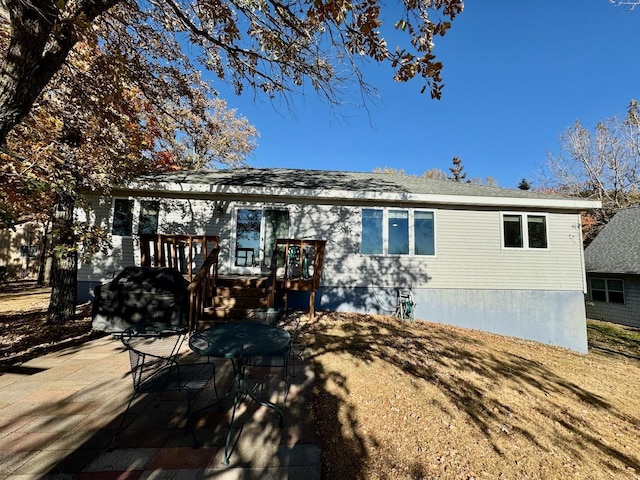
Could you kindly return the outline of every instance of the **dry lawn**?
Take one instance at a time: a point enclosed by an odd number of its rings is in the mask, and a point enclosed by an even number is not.
[[[584,355],[527,341],[429,323],[404,323],[389,317],[321,312],[314,321],[305,323],[302,338],[317,366],[316,399],[312,409],[323,451],[323,475],[326,480],[425,479],[640,479],[640,331],[620,328],[600,322],[589,322],[590,354]],[[48,292],[21,288],[19,292],[0,292],[0,367],[64,346],[65,342],[89,338],[90,323],[87,317],[62,328],[44,325]]]
[[[76,312],[77,320],[61,325],[46,325],[46,316],[50,295],[50,288],[38,288],[33,282],[17,282],[2,285],[0,289],[0,372],[6,368],[47,352],[87,340],[96,336],[91,330],[90,305],[86,304],[79,307]]]
[[[334,479],[640,479],[640,330],[614,328],[600,322],[589,322],[591,352],[586,356],[563,349],[495,335],[428,323],[402,323],[394,318],[333,313],[320,315],[309,327],[304,339],[311,348],[317,365],[317,399],[314,408],[322,441],[324,478]]]

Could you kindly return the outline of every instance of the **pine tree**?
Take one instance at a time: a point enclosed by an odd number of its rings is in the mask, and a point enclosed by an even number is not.
[[[465,181],[466,177],[466,172],[464,172],[464,164],[463,166],[462,161],[458,156],[454,156],[452,160],[453,166],[449,168],[450,172],[451,172],[451,176],[447,177],[447,180],[461,183],[461,182]],[[466,183],[470,183],[467,180]]]
[[[522,178],[518,185],[518,188],[521,190],[530,190],[531,188],[531,184],[524,178]]]

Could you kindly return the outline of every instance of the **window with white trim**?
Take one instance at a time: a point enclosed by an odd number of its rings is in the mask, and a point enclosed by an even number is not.
[[[623,304],[625,303],[624,288],[624,283],[622,279],[604,278],[590,278],[591,299],[595,301],[600,301],[610,303],[616,303]]]
[[[425,210],[394,208],[363,208],[361,214],[362,227],[361,246],[361,253],[371,255],[435,255],[435,215],[433,211]]]
[[[502,213],[502,240],[504,248],[518,248],[541,249],[548,249],[547,216],[542,214]]]

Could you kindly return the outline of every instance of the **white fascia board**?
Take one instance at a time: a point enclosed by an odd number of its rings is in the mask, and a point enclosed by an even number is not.
[[[199,196],[216,195],[245,195],[271,197],[300,198],[314,198],[330,200],[346,200],[396,202],[422,204],[429,205],[433,204],[499,207],[545,208],[576,210],[588,210],[601,207],[600,201],[566,197],[550,198],[542,198],[454,195],[380,192],[364,191],[355,192],[346,190],[281,188],[228,185],[153,182],[132,182],[125,189],[148,193],[157,192],[179,192],[183,195],[191,193]]]

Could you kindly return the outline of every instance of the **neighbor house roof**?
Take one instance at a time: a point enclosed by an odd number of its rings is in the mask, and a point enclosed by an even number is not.
[[[182,195],[251,195],[289,199],[315,197],[321,199],[330,199],[416,203],[472,205],[483,206],[552,208],[581,210],[600,207],[599,202],[572,197],[565,197],[529,191],[437,180],[416,176],[398,174],[271,168],[244,168],[238,169],[204,170],[172,172],[143,176],[126,185],[123,189],[145,192],[171,192]]]
[[[613,273],[640,274],[640,206],[623,209],[617,212],[611,221],[606,225],[592,242],[585,250],[585,267],[588,272]]]

